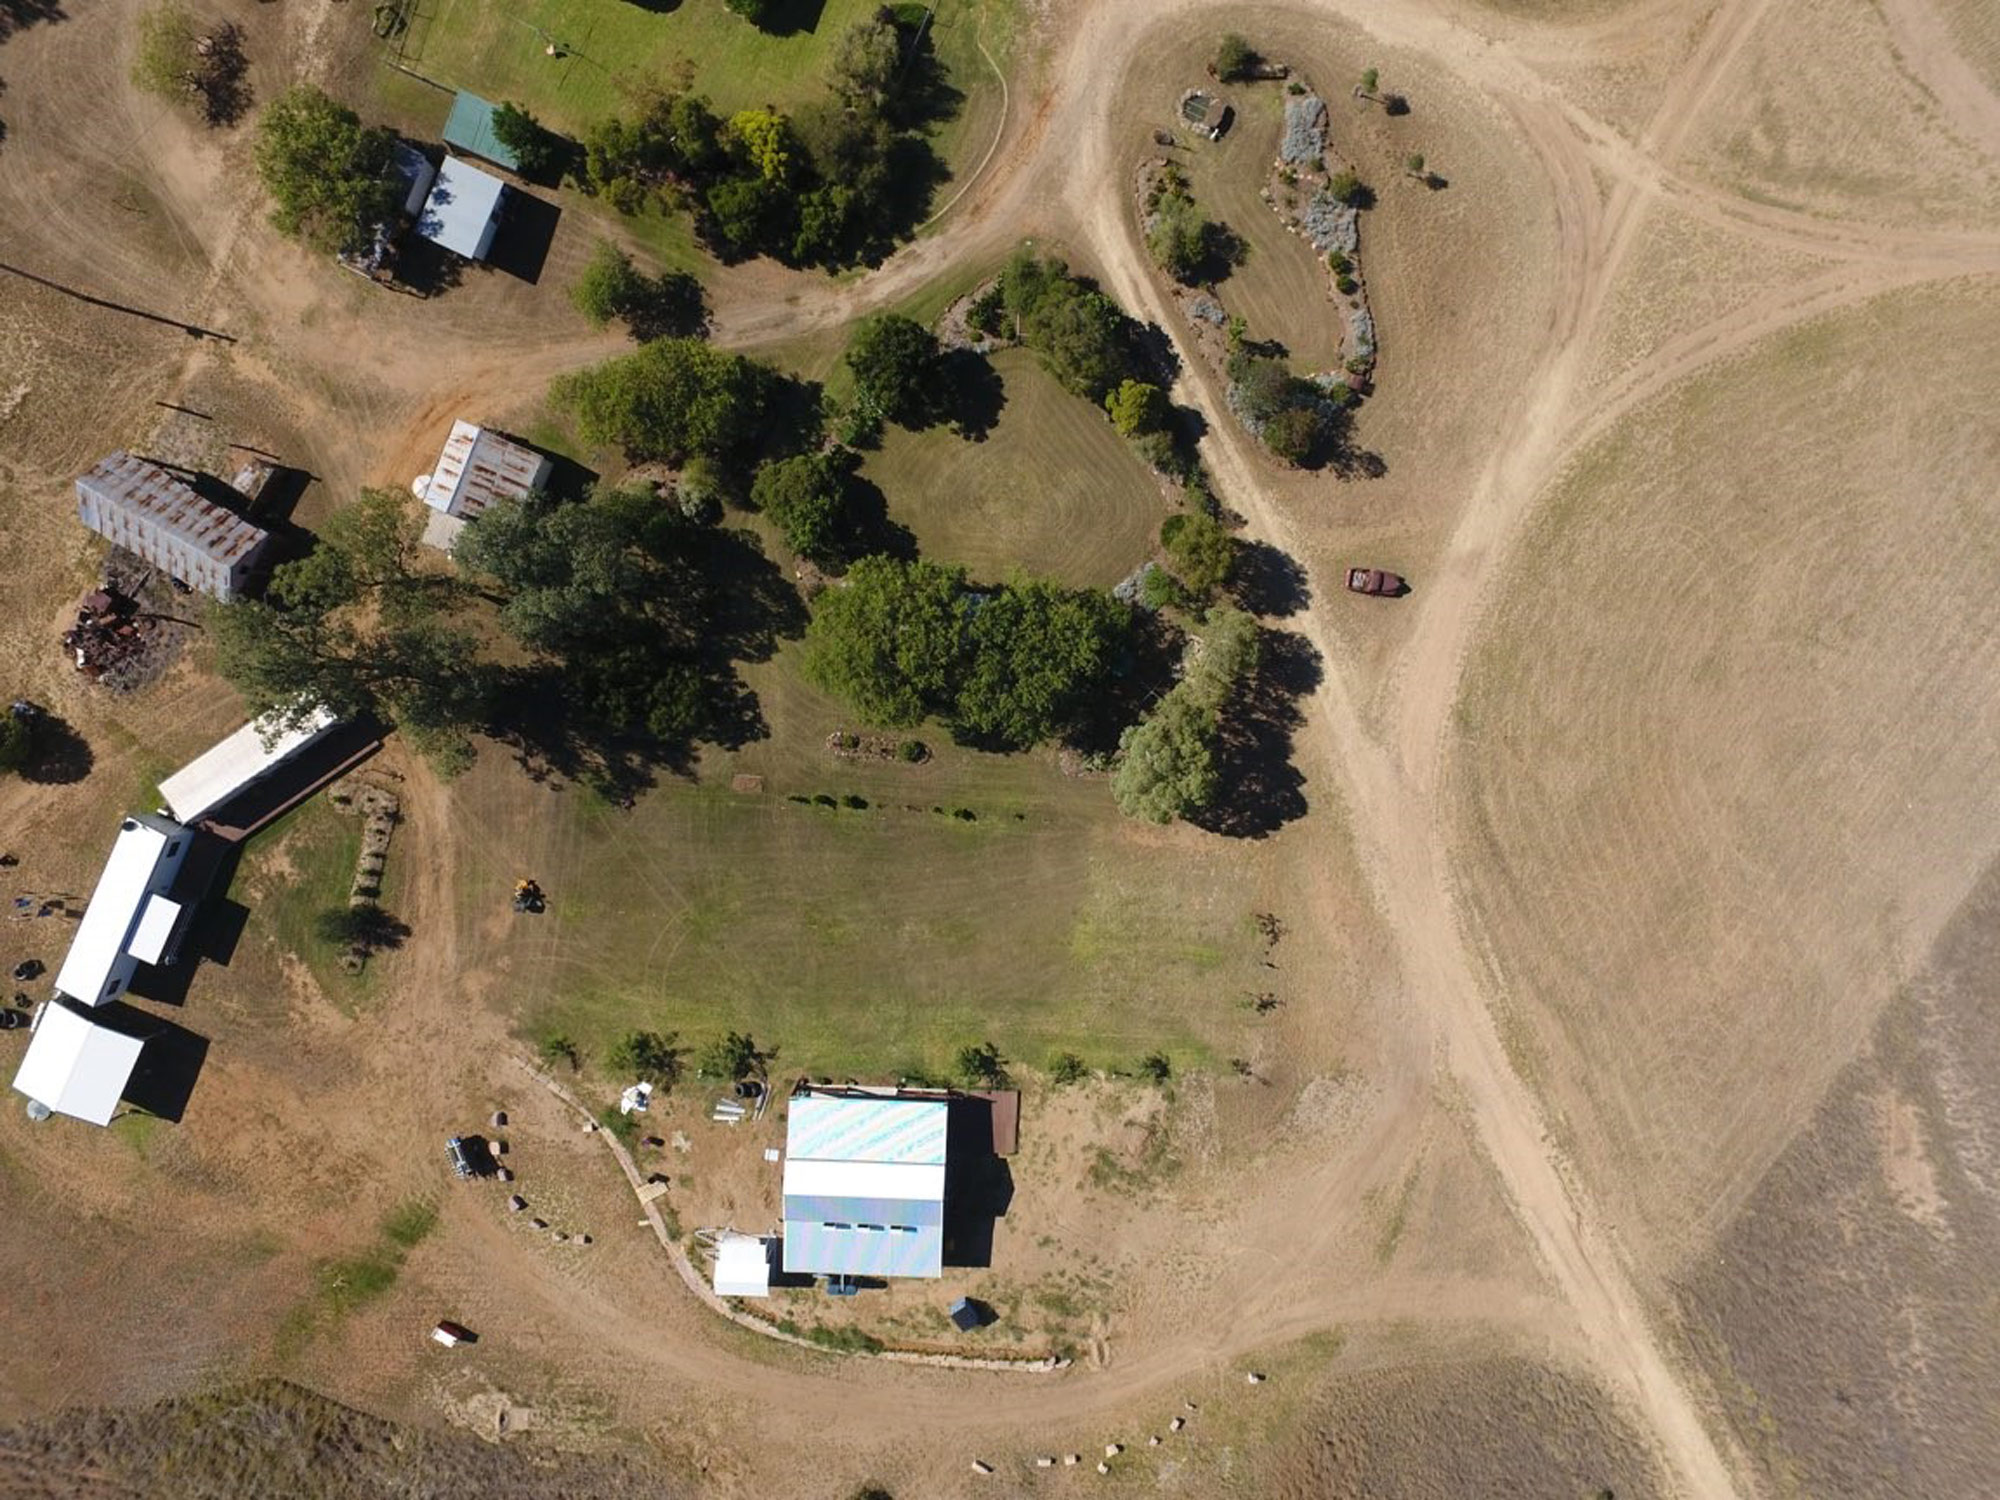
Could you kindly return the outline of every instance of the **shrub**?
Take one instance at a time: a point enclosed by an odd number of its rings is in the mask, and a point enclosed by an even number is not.
[[[927,328],[900,314],[882,314],[864,321],[856,332],[844,357],[863,399],[885,418],[911,428],[921,428],[941,419],[947,407],[940,366],[941,354],[938,340]]]
[[[905,763],[918,763],[927,758],[929,751],[922,741],[914,739],[903,739],[897,747],[898,758]]]
[[[1128,378],[1106,396],[1104,404],[1116,429],[1123,435],[1133,437],[1157,432],[1167,425],[1172,409],[1165,392],[1157,385]]]
[[[1362,182],[1353,171],[1344,169],[1332,175],[1327,190],[1340,202],[1355,207],[1364,190]]]
[[[1359,289],[1359,284],[1351,274],[1340,274],[1336,279],[1337,290],[1344,295],[1354,295]]]
[[[958,1053],[955,1062],[956,1073],[967,1086],[999,1088],[1007,1086],[1008,1076],[1001,1054],[991,1041],[964,1047]]]
[[[607,1063],[613,1071],[669,1088],[678,1078],[681,1065],[681,1053],[675,1035],[646,1031],[634,1031],[619,1039],[607,1056]]]
[[[1051,1060],[1050,1075],[1052,1083],[1058,1086],[1065,1086],[1081,1080],[1087,1075],[1087,1069],[1082,1059],[1072,1052],[1061,1052]]]
[[[1145,1056],[1140,1065],[1141,1073],[1153,1082],[1163,1083],[1172,1077],[1172,1066],[1170,1058],[1162,1051],[1155,1051]]]
[[[1235,538],[1210,516],[1196,512],[1172,516],[1162,525],[1161,538],[1174,572],[1193,597],[1205,600],[1225,585],[1234,566],[1238,545]]]
[[[557,1062],[566,1062],[572,1071],[578,1071],[581,1066],[581,1053],[576,1043],[566,1033],[556,1032],[545,1037],[539,1045],[538,1053],[545,1066],[553,1067]]]
[[[1221,38],[1214,61],[1216,76],[1223,82],[1235,81],[1245,78],[1261,60],[1256,50],[1240,34],[1230,33]]]
[[[867,799],[856,794],[848,794],[842,798],[842,805],[851,810],[866,810],[871,805]]]
[[[704,1049],[699,1060],[699,1071],[705,1076],[718,1077],[734,1081],[762,1072],[769,1058],[748,1035],[731,1031]]]
[[[241,49],[241,33],[233,24],[220,24],[204,35],[191,13],[175,0],[165,0],[138,16],[138,40],[131,76],[134,86],[176,104],[195,105],[208,125],[231,124],[248,107],[247,62]]]

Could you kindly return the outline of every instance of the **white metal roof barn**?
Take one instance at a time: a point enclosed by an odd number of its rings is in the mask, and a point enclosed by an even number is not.
[[[496,234],[506,183],[458,158],[447,156],[438,171],[417,221],[417,232],[424,238],[470,260],[483,261],[489,253]]]
[[[161,963],[182,913],[181,905],[166,896],[194,841],[187,829],[167,818],[140,813],[124,819],[116,841],[54,983],[57,991],[93,1007],[110,1001],[127,985],[138,963]]]
[[[944,1100],[806,1093],[792,1097],[788,1106],[788,1145],[783,1184],[784,1220],[783,1269],[796,1273],[937,1278],[941,1275],[948,1105]]]
[[[331,711],[320,707],[300,726],[277,734],[266,743],[276,726],[268,717],[243,726],[160,783],[159,791],[168,810],[184,825],[192,825],[317,739],[338,722]]]
[[[33,1035],[14,1082],[13,1088],[50,1110],[101,1126],[110,1124],[144,1047],[143,1040],[101,1025],[57,1000],[42,1008]]]

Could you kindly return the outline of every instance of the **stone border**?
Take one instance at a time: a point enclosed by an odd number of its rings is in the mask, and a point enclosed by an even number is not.
[[[706,1306],[735,1324],[766,1337],[824,1355],[871,1358],[937,1368],[1043,1374],[1067,1369],[1072,1361],[1053,1355],[1037,1360],[984,1359],[948,1354],[933,1354],[904,1350],[834,1350],[801,1336],[789,1334],[752,1315],[732,1307],[714,1293],[668,1230],[653,1200],[641,1193],[646,1180],[622,1142],[599,1125],[589,1110],[565,1085],[517,1054],[513,1060],[548,1091],[583,1117],[590,1131],[603,1140],[622,1169],[647,1220],[685,1285]]]

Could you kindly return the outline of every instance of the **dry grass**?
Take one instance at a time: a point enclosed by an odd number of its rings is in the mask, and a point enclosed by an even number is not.
[[[1993,1191],[2000,1168],[2000,1018],[1990,1001],[1999,959],[2000,869],[1992,869],[1940,940],[1923,971],[1872,1031],[1867,1051],[1841,1073],[1807,1127],[1786,1149],[1705,1262],[1678,1289],[1684,1319],[1770,1492],[1886,1500],[1918,1494],[1971,1495],[1988,1487],[2000,1436],[2000,1414],[1988,1396],[2000,1383],[2000,1328],[1992,1316],[2000,1291],[2000,1220]]]
[[[1796,329],[1636,412],[1577,463],[1546,501],[1460,704],[1457,772],[1470,897],[1511,1013],[1533,1038],[1573,1148],[1600,1184],[1639,1215],[1628,1239],[1671,1262],[1729,1215],[1875,1017],[1911,947],[1926,945],[1999,830],[1989,786],[2000,560],[1991,513],[1995,447],[1977,417],[2000,393],[1988,347],[2000,331],[2000,298],[1965,286],[1894,297]]]

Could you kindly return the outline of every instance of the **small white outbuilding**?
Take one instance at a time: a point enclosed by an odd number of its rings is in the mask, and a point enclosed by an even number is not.
[[[16,1090],[47,1109],[101,1126],[111,1123],[143,1049],[143,1040],[99,1024],[57,999],[44,1006],[37,1017],[34,1032],[13,1084]]]
[[[768,1297],[770,1288],[771,1254],[768,1240],[746,1235],[727,1235],[718,1240],[712,1278],[713,1290],[717,1296]]]

